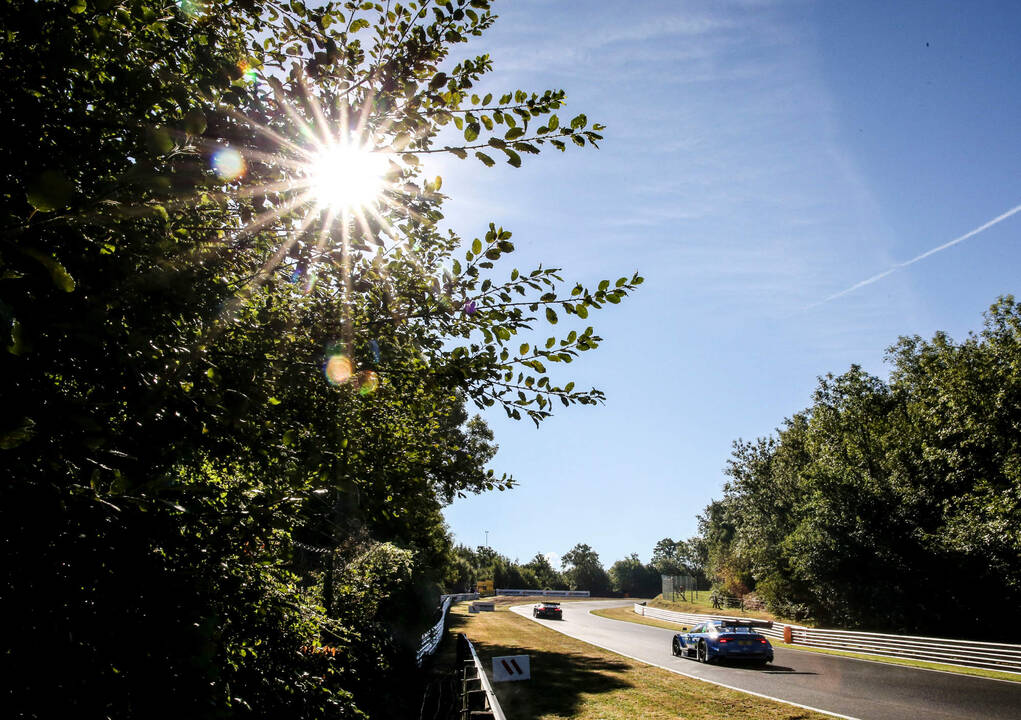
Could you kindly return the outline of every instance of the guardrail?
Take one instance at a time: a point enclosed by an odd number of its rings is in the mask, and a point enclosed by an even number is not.
[[[523,596],[543,596],[566,597],[590,597],[590,591],[551,590],[525,589],[495,589],[494,592],[498,595]]]
[[[772,628],[756,629],[762,634],[783,642],[786,628],[790,630],[791,644],[847,651],[884,657],[913,659],[965,667],[972,667],[1021,673],[1021,645],[1015,644],[862,632],[858,631],[830,630],[778,623],[774,623]],[[635,604],[634,612],[640,615],[690,626],[710,620],[742,619],[730,616],[681,613]]]
[[[463,720],[480,720],[488,715],[492,720],[507,720],[505,716],[475,648],[465,634],[458,634],[458,657],[461,661],[462,677],[462,698],[459,717]]]
[[[455,602],[478,599],[478,593],[465,593],[461,594],[440,595],[441,605],[440,618],[434,626],[423,634],[416,656],[417,665],[421,666],[425,658],[435,652],[443,636],[448,611],[451,605]]]
[[[459,602],[467,600],[476,600],[480,598],[479,593],[475,592],[466,593],[443,595],[440,596],[441,604],[445,599],[450,598],[452,602]]]

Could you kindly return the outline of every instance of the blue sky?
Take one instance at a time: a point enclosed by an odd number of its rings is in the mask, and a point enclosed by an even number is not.
[[[514,231],[516,266],[562,266],[567,280],[591,283],[639,271],[647,281],[632,298],[588,319],[606,341],[560,377],[605,390],[609,399],[602,407],[564,409],[540,428],[488,414],[500,448],[492,467],[516,476],[518,488],[457,501],[444,512],[456,541],[474,546],[485,543],[522,562],[539,553],[562,554],[580,541],[592,545],[606,565],[635,551],[647,562],[657,539],[694,535],[697,515],[721,490],[732,441],[768,435],[790,414],[807,406],[818,376],[857,364],[885,378],[884,350],[901,335],[929,336],[942,329],[959,339],[981,326],[981,314],[1000,294],[1019,293],[1021,212],[943,250],[839,297],[826,299],[977,228],[1021,204],[1021,82],[1021,5],[1010,2],[772,2],[765,0],[695,2],[515,0],[496,4],[500,20],[471,50],[490,53],[496,65],[485,90],[565,88],[570,103],[561,117],[580,112],[608,126],[601,151],[549,152],[517,169],[453,162],[427,168],[444,176],[448,223],[470,240],[492,221]]]

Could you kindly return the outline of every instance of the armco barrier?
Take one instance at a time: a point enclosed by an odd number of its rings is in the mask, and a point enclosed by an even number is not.
[[[419,649],[416,654],[416,660],[419,666],[423,663],[424,658],[434,653],[442,638],[445,627],[447,613],[452,603],[461,601],[478,599],[478,593],[466,593],[462,594],[444,595],[440,596],[441,604],[441,616],[437,623],[429,630],[423,634]]]
[[[496,595],[523,596],[541,596],[564,597],[590,597],[590,591],[549,590],[527,589],[494,589]]]
[[[489,720],[507,720],[504,714],[480,659],[474,647],[465,634],[459,634],[458,639],[458,656],[463,665],[460,718],[464,720],[479,718]]]
[[[810,628],[802,626],[774,623],[772,628],[757,630],[764,635],[782,641],[785,627],[789,627],[794,645],[832,649],[879,656],[921,660],[965,667],[973,667],[1021,673],[1021,645],[925,637]],[[634,613],[644,616],[690,626],[713,619],[742,619],[729,616],[681,613],[635,604]]]

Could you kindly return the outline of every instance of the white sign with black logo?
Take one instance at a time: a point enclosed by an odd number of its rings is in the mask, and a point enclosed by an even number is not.
[[[530,679],[530,667],[529,656],[523,655],[514,656],[493,657],[493,682],[499,682],[525,680]]]

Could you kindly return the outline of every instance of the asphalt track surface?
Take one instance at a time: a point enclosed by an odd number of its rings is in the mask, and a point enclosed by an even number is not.
[[[563,602],[563,620],[532,619],[531,605],[513,607],[513,611],[563,634],[677,673],[843,717],[859,720],[1021,720],[1021,683],[996,680],[775,647],[775,661],[761,669],[736,665],[706,665],[690,659],[674,657],[671,652],[672,630],[604,618],[590,614],[589,610],[630,605],[634,601]]]

